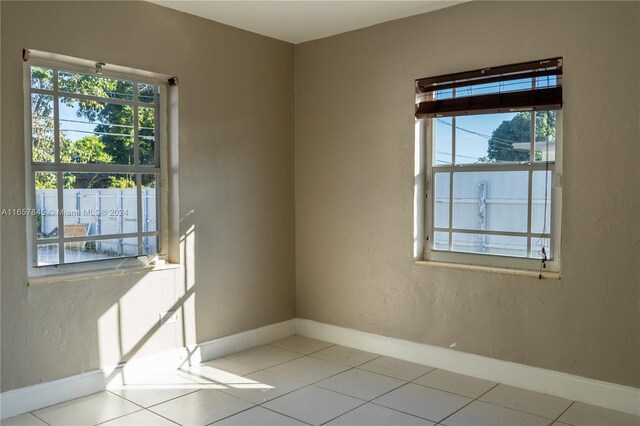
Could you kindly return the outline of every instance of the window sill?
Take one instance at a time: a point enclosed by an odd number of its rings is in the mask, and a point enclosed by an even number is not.
[[[74,272],[28,278],[28,286],[37,286],[56,283],[75,282],[79,281],[104,278],[134,274],[139,273],[145,273],[168,270],[180,269],[182,265],[174,263],[167,263],[156,265],[146,265],[132,266],[121,268],[114,268],[82,272]]]
[[[486,266],[463,264],[425,260],[418,260],[413,263],[418,266],[424,266],[444,268],[464,270],[511,275],[515,275],[532,277],[538,279],[540,275],[538,271],[519,269]],[[559,272],[544,271],[542,274],[543,279],[561,280],[561,277]]]

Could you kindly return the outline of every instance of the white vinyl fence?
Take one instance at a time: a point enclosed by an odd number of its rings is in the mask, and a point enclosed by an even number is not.
[[[65,228],[65,236],[95,236],[138,232],[136,195],[137,189],[64,189],[63,212],[58,211],[57,193],[55,189],[36,189],[36,209],[40,214],[36,231],[43,244],[49,235],[58,233],[58,216],[62,215]],[[78,248],[85,249],[82,243],[69,243],[65,248],[65,258],[77,261],[90,260],[97,258],[111,257],[134,256],[138,254],[137,238],[115,238],[115,239],[91,241],[90,250],[79,250],[92,252],[78,257]],[[156,188],[142,189],[142,232],[157,232]],[[155,237],[144,238],[145,247],[144,252],[154,252],[157,242]],[[86,225],[74,227],[68,225]],[[77,234],[83,230],[85,234]],[[52,264],[57,262],[51,258]]]

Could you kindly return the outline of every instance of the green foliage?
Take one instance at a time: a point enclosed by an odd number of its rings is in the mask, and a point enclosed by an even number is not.
[[[112,163],[112,156],[106,152],[106,147],[104,142],[98,137],[94,135],[89,135],[77,140],[65,140],[62,145],[61,156],[61,160],[66,163],[83,163],[81,164],[98,163]]]
[[[109,99],[134,100],[134,84],[131,82],[83,74],[59,71],[58,76],[59,91],[74,94],[92,95],[105,98],[105,101],[81,100],[70,97],[61,97],[60,102],[67,106],[75,108],[77,116],[96,124],[94,131],[99,135],[91,135],[72,141],[62,132],[60,133],[61,161],[66,162],[87,164],[92,163],[129,165],[134,163],[134,133],[133,129],[134,111],[132,106],[109,102]],[[32,94],[32,112],[33,134],[32,149],[34,162],[50,163],[54,161],[54,148],[53,97],[49,95]],[[140,164],[155,165],[154,139],[155,131],[155,110],[152,103],[147,107],[138,107],[139,145],[139,156]],[[105,176],[77,173],[66,173],[63,184],[64,188],[135,188],[134,180],[123,175]],[[53,72],[47,69],[31,67],[31,84],[34,88],[51,89],[53,85]],[[55,174],[39,173],[36,177],[36,189],[55,189]],[[138,94],[140,102],[153,102],[154,97],[154,85],[140,85]],[[144,175],[142,184],[147,187],[154,184],[153,175]]]
[[[109,188],[127,189],[128,188],[136,188],[136,184],[131,175],[127,175],[127,177],[117,176],[109,176],[110,183]]]
[[[509,121],[503,121],[494,131],[488,142],[488,149],[487,156],[490,161],[515,161],[517,162],[530,160],[528,151],[514,151],[512,148],[513,143],[526,142],[531,142],[531,112],[523,112],[518,114]],[[555,140],[556,122],[556,118],[555,111],[540,111],[535,113],[536,125],[536,141],[540,141]],[[542,153],[535,152],[535,160],[542,160]]]

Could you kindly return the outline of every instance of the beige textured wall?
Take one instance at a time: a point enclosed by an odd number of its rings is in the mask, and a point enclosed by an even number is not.
[[[640,265],[640,125],[640,3],[552,2],[475,2],[295,46],[296,73],[296,256],[297,313],[299,317],[439,346],[501,359],[628,385],[640,386],[640,314],[639,309]],[[414,79],[494,65],[558,56],[564,56],[564,170],[561,280],[544,280],[502,274],[417,266],[412,263],[414,118]]]
[[[180,152],[180,205],[181,235],[185,237],[186,269],[114,278],[26,287],[25,220],[14,217],[2,217],[1,263],[2,331],[2,391],[76,374],[130,358],[251,329],[292,318],[295,314],[294,230],[293,59],[294,50],[292,45],[143,2],[1,2],[2,36],[1,198],[2,208],[24,207],[24,152],[21,48],[30,48],[179,76]],[[157,328],[158,313],[174,308],[186,308],[178,323]]]

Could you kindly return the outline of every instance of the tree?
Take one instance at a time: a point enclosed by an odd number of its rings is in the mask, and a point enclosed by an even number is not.
[[[531,112],[521,112],[508,121],[503,121],[493,132],[491,137],[488,142],[488,148],[487,155],[490,161],[529,161],[529,151],[519,151],[513,150],[513,143],[531,142]],[[535,113],[536,125],[536,142],[555,140],[556,122],[556,118],[555,111],[539,111]],[[538,160],[542,159],[542,153],[536,151],[534,159]]]
[[[60,97],[60,103],[76,109],[77,116],[97,125],[94,129],[96,134],[73,140],[68,138],[62,131],[59,136],[61,162],[71,163],[134,164],[134,132],[133,127],[134,111],[132,106],[109,102],[109,98],[133,100],[135,83],[83,74],[60,71],[58,75],[59,91],[74,94],[92,95],[105,98],[104,102],[68,97]],[[53,162],[55,157],[54,139],[53,96],[44,94],[33,94],[31,102],[32,122],[32,159],[36,162]],[[80,173],[64,173],[63,188],[135,188],[135,182],[132,175],[92,175]],[[138,107],[138,122],[139,154],[140,164],[154,164],[155,109],[151,103],[148,107]],[[31,87],[42,89],[51,89],[53,85],[53,72],[47,69],[31,67]],[[36,176],[36,189],[55,188],[55,173],[38,172]],[[154,95],[154,86],[141,84],[138,93],[140,101],[152,100]],[[142,184],[151,187],[155,182],[151,175],[143,175]]]

